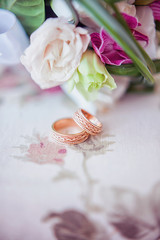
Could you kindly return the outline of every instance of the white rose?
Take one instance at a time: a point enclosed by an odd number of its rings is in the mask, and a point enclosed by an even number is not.
[[[80,62],[83,53],[87,49],[90,39],[87,30],[68,23],[64,19],[56,18],[50,18],[45,21],[31,36],[31,42],[29,47],[25,50],[24,54],[21,58],[22,63],[31,74],[32,79],[39,85],[42,89],[49,88],[59,85],[70,79]]]

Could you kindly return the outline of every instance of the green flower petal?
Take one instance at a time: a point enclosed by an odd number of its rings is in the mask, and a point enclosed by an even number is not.
[[[95,69],[93,67],[93,51],[89,50],[87,50],[83,55],[79,66],[78,69],[81,74],[87,76],[85,75],[91,74],[95,74]]]
[[[71,92],[79,81],[79,75],[77,71],[77,69],[69,80],[68,83],[68,88],[69,92]]]
[[[81,82],[79,82],[76,86],[77,89],[83,96],[87,101],[92,101],[96,100],[98,92],[96,91],[94,91],[90,92],[86,90]]]
[[[106,69],[105,65],[101,62],[99,58],[94,52],[95,51],[87,50],[83,55],[80,64],[70,80],[69,79],[70,89],[73,89],[76,85],[76,87],[80,93],[84,96],[86,100],[90,100],[93,101],[97,97],[97,93],[99,89],[105,86],[112,90],[112,89],[116,88],[116,83],[115,83],[113,78],[108,72]]]
[[[95,71],[99,73],[104,74],[105,70],[106,70],[105,66],[101,61],[98,56],[94,53],[93,56],[93,62]]]
[[[104,82],[104,86],[106,86],[111,90],[115,89],[116,87],[117,89],[117,86],[115,82],[113,77],[109,74],[107,70],[106,69],[106,74],[108,77],[105,83]]]

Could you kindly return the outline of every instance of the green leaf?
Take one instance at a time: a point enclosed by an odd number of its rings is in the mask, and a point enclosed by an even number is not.
[[[120,66],[106,65],[106,68],[110,74],[118,75],[123,76],[139,76],[140,74],[140,73],[137,68],[136,68],[134,64],[124,64]]]
[[[106,68],[110,74],[125,76],[134,76],[136,77],[141,75],[140,73],[134,64],[123,64],[120,66],[115,66],[106,64]],[[160,59],[158,59],[153,61],[155,65],[156,71],[155,71],[156,73],[160,72]]]
[[[44,0],[0,0],[0,8],[3,8],[8,10],[14,13],[18,18],[22,24],[28,34],[30,34],[38,28],[43,22],[45,18],[45,9]]]
[[[127,54],[132,60],[139,70],[142,75],[152,84],[154,83],[154,79],[151,73],[146,65],[146,62],[143,56],[143,55],[133,40],[123,27],[118,20],[114,17],[105,9],[95,0],[76,0],[96,22],[106,30],[115,40],[124,50]]]

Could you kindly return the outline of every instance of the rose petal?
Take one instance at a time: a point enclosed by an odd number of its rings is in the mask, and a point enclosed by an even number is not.
[[[81,27],[76,28],[75,25],[67,23],[66,20],[59,18],[52,18],[46,20],[31,36],[31,44],[26,50],[21,58],[22,63],[31,74],[31,76],[33,79],[42,89],[49,88],[59,85],[70,79],[73,74],[78,66],[80,62],[82,55],[86,50],[90,41],[90,37],[86,29],[80,28]]]

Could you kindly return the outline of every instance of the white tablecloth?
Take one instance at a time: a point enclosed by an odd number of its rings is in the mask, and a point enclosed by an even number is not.
[[[42,91],[34,85],[21,66],[11,70],[5,70],[0,77],[0,206],[0,240],[58,240],[124,240],[128,239],[147,240],[157,240],[160,236],[160,96],[159,91],[145,94],[127,94],[110,110],[98,115],[104,126],[102,134],[96,137],[90,137],[85,143],[70,147],[58,145],[50,141],[49,135],[52,122],[62,117],[71,117],[77,108],[75,104],[57,88],[49,91]]]

